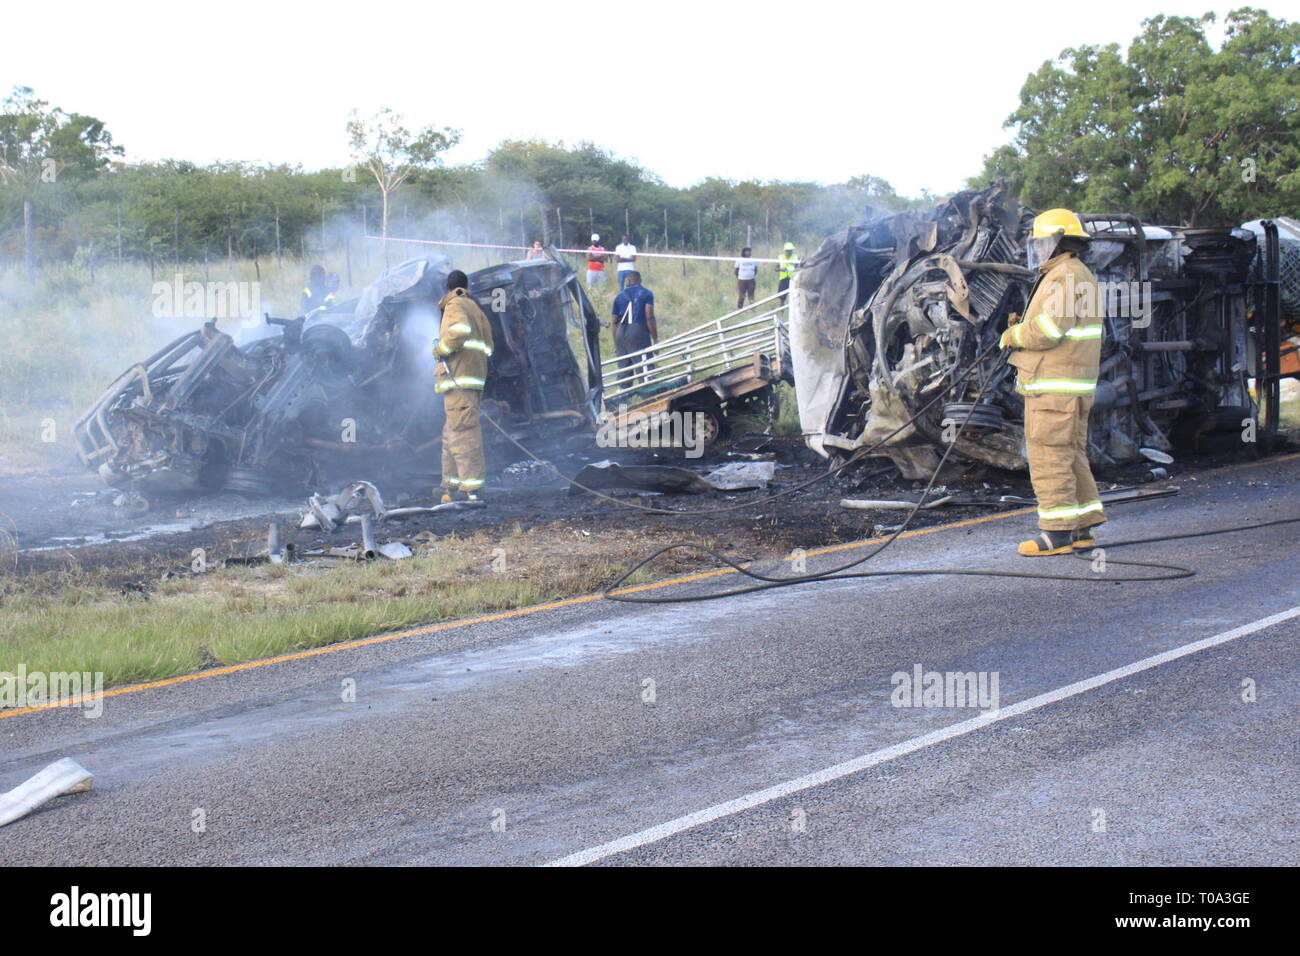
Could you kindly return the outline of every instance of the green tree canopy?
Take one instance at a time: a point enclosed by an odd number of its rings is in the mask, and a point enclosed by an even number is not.
[[[972,184],[1006,179],[1027,204],[1039,208],[1062,206],[1090,211],[1132,211],[1149,221],[1190,225],[1228,225],[1264,215],[1295,214],[1300,204],[1300,26],[1254,8],[1241,8],[1226,15],[1224,40],[1216,50],[1206,35],[1216,18],[1212,13],[1198,18],[1157,16],[1144,22],[1142,31],[1123,55],[1117,44],[1070,48],[1029,76],[1021,90],[1019,107],[1007,120],[1015,132],[1013,140],[986,157],[984,171]]]
[[[122,154],[122,147],[114,145],[103,123],[94,117],[66,112],[39,99],[30,87],[15,87],[3,102],[0,114],[0,182],[31,192],[39,182],[53,182],[63,175],[73,179],[86,179],[107,168],[112,158]]]

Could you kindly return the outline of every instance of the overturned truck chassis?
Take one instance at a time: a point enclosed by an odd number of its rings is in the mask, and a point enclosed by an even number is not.
[[[1011,314],[1023,312],[1038,272],[1026,253],[1032,214],[996,187],[960,193],[926,214],[904,213],[876,217],[827,241],[795,276],[791,306],[792,355],[803,430],[812,448],[837,460],[877,443],[906,478],[921,479],[934,474],[944,450],[964,424],[947,460],[950,474],[980,463],[1012,470],[1024,470],[1023,402],[1014,389],[1014,372],[995,345]],[[1250,280],[1256,237],[1243,229],[1155,230],[1126,215],[1082,215],[1092,238],[1083,258],[1098,279],[1106,329],[1090,433],[1089,457],[1099,469],[1139,460],[1140,447],[1167,451],[1213,434],[1253,430],[1258,408],[1248,388],[1268,323],[1262,312],[1252,326],[1247,310],[1266,301],[1262,284]]]
[[[259,338],[241,345],[212,321],[182,336],[122,374],[75,425],[79,457],[110,485],[144,494],[232,492],[250,496],[293,494],[355,478],[359,470],[378,481],[436,472],[444,412],[433,388],[432,344],[438,332],[438,307],[449,267],[445,258],[414,259],[384,273],[355,301],[313,318],[269,319]],[[470,291],[492,322],[496,348],[490,359],[484,407],[510,434],[534,438],[593,427],[599,396],[599,321],[571,269],[554,257],[491,267],[470,275]],[[572,325],[586,351],[586,375],[580,370],[566,336]]]

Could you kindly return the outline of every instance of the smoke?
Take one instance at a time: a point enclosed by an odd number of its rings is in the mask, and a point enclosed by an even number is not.
[[[440,334],[441,313],[435,306],[427,307],[420,306],[412,309],[404,316],[399,332],[403,350],[411,362],[406,366],[409,373],[401,384],[401,391],[413,409],[425,402],[434,401],[433,414],[439,428],[444,417],[442,397],[434,391],[436,363],[433,353],[433,344]]]
[[[37,286],[27,286],[19,263],[0,263],[0,331],[7,345],[0,387],[0,414],[53,416],[61,420],[75,416],[123,371],[211,318],[241,346],[282,333],[278,326],[267,326],[260,312],[287,319],[300,314],[299,299],[311,265],[318,263],[341,279],[338,300],[346,306],[389,267],[415,257],[447,255],[452,267],[470,272],[523,255],[519,251],[380,242],[365,235],[378,235],[377,193],[372,193],[365,213],[360,207],[334,212],[306,239],[305,247],[263,251],[256,260],[223,258],[162,264],[102,261],[94,270],[75,264],[38,262]],[[558,239],[540,190],[531,184],[497,176],[474,178],[471,192],[451,190],[453,198],[434,205],[414,183],[403,187],[391,197],[389,235],[525,247],[537,238]],[[421,365],[410,387],[432,391],[432,342],[436,338],[438,318],[435,311],[411,319],[403,330],[403,342]],[[206,314],[209,284],[214,296],[234,281],[246,301],[258,301],[257,316],[224,306],[216,316]],[[171,308],[158,308],[159,282],[174,290],[179,272],[181,293]],[[184,292],[194,282],[202,283],[204,307],[195,313]]]

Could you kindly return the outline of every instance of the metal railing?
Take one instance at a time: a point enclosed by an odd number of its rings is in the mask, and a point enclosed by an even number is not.
[[[605,401],[647,390],[675,388],[695,380],[716,375],[751,364],[757,352],[783,363],[789,351],[788,332],[781,316],[788,311],[785,293],[778,293],[637,351],[603,360],[601,366]]]

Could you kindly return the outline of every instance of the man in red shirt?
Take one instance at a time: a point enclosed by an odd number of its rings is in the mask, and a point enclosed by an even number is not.
[[[604,286],[606,280],[605,273],[605,266],[608,256],[608,252],[600,243],[600,236],[592,233],[591,244],[587,251],[587,285],[589,290],[594,289],[596,285]]]

